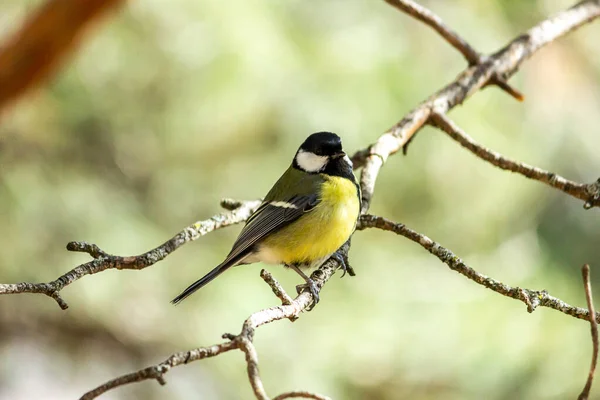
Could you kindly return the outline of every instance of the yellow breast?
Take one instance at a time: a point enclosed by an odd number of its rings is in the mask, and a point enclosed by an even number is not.
[[[265,239],[263,245],[268,247],[273,256],[287,264],[297,263],[302,264],[310,264],[318,260],[328,257],[342,246],[349,238],[353,232],[358,216],[360,206],[356,187],[353,182],[347,179],[333,176],[323,176],[325,180],[321,188],[320,200],[316,207],[298,220],[283,228],[279,233]]]

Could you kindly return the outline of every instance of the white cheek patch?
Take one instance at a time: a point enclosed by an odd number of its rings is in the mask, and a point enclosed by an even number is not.
[[[349,155],[345,155],[343,158],[344,161],[349,165],[352,170],[353,168],[353,164],[351,160],[348,156]]]
[[[313,153],[300,150],[296,156],[296,161],[299,167],[304,170],[308,172],[318,172],[324,169],[328,161],[328,156],[320,156]]]

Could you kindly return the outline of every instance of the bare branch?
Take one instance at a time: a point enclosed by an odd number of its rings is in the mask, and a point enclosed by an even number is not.
[[[255,395],[258,400],[269,400],[260,377],[258,366],[258,356],[255,348],[252,342],[252,339],[245,334],[241,334],[237,336],[227,334],[223,336],[229,338],[233,341],[238,343],[238,348],[244,352],[247,365],[247,373],[252,388]]]
[[[431,96],[411,111],[400,121],[389,129],[373,144],[367,149],[358,152],[352,157],[356,167],[364,166],[361,178],[361,185],[363,194],[362,209],[363,214],[368,210],[379,171],[389,156],[406,147],[412,138],[430,118],[433,110],[443,115],[491,82],[496,77],[504,81],[508,80],[528,58],[545,45],[595,19],[600,17],[600,1],[586,0],[540,23],[495,53],[485,58],[483,62],[468,68],[461,73],[458,78]]]
[[[407,238],[423,247],[453,270],[473,281],[504,296],[519,300],[526,304],[528,312],[533,312],[538,306],[550,308],[579,319],[589,320],[589,313],[586,309],[572,306],[561,300],[551,295],[545,290],[533,290],[516,287],[512,287],[478,272],[467,265],[455,254],[429,238],[407,227],[403,224],[391,221],[384,218],[367,214],[360,217],[357,229],[376,228],[393,232]],[[596,313],[596,320],[600,320],[600,314]]]
[[[292,304],[293,300],[285,291],[279,282],[275,279],[271,273],[264,269],[262,269],[260,275],[263,280],[270,286],[273,292],[281,301],[283,305],[288,305]]]
[[[521,92],[509,85],[507,81],[501,78],[496,75],[494,75],[491,79],[489,83],[483,87],[487,86],[491,84],[496,86],[504,91],[512,97],[522,103],[525,99],[525,96]]]
[[[230,341],[223,343],[207,347],[194,349],[186,352],[182,352],[174,354],[161,363],[146,368],[133,373],[127,374],[111,380],[84,394],[79,400],[89,400],[94,399],[109,390],[131,383],[156,379],[162,386],[166,383],[163,377],[171,368],[194,361],[215,356],[220,354],[237,348],[236,343]]]
[[[559,190],[576,198],[584,201],[584,208],[588,209],[596,206],[600,206],[600,177],[596,182],[589,184],[583,184],[568,180],[558,175],[548,171],[506,158],[499,153],[485,147],[477,143],[465,132],[456,124],[445,115],[434,113],[431,117],[431,124],[439,128],[464,147],[480,158],[499,168],[520,174],[528,178],[539,181]]]
[[[304,290],[289,304],[264,309],[254,313],[244,321],[241,332],[237,335],[227,334],[222,335],[228,342],[178,353],[172,355],[164,362],[115,378],[84,394],[80,400],[90,400],[95,398],[107,391],[127,384],[146,380],[155,379],[161,384],[165,384],[164,375],[173,367],[220,354],[234,349],[238,349],[245,353],[248,376],[254,393],[257,399],[264,400],[270,399],[266,393],[258,369],[258,357],[253,342],[254,334],[257,328],[266,324],[283,319],[294,320],[313,303],[313,297],[309,290]],[[330,259],[310,275],[319,291],[323,286],[333,275],[339,266],[336,260]],[[274,399],[282,399],[294,397],[301,397],[322,400],[329,397],[303,391],[294,391],[279,395]],[[348,251],[349,245],[345,245],[344,252]],[[274,286],[280,285],[273,278]]]
[[[467,61],[469,66],[473,66],[484,62],[485,58],[481,55],[465,40],[443,22],[441,18],[428,9],[412,0],[384,0],[389,4],[429,26],[442,36],[448,43],[462,54]],[[494,75],[488,84],[496,85],[500,88],[519,101],[523,101],[524,97],[520,92],[513,88],[504,80],[496,75]]]
[[[245,355],[249,380],[256,398],[269,400],[259,373],[257,352],[253,344],[254,333],[258,327],[283,319],[296,320],[313,302],[312,294],[307,289],[291,300],[271,274],[263,270],[261,275],[284,305],[264,309],[254,313],[244,321],[241,332],[237,335],[227,334],[223,335],[229,342],[174,354],[163,362],[114,379],[85,394],[81,399],[90,400],[111,389],[131,383],[154,379],[164,384],[164,375],[172,367],[209,357],[234,349],[240,349]],[[384,218],[371,215],[361,215],[357,229],[376,228],[392,232],[405,237],[420,245],[455,271],[475,282],[502,295],[519,300],[526,304],[528,312],[532,312],[538,307],[548,307],[579,319],[589,320],[591,312],[600,321],[600,314],[594,312],[593,307],[588,306],[589,310],[572,306],[542,290],[533,290],[510,286],[482,274],[469,267],[455,254],[429,238],[399,223],[395,223]],[[318,291],[331,278],[339,266],[334,259],[330,259],[322,266],[311,274],[311,278],[315,281]],[[328,397],[304,391],[294,391],[279,395],[273,400],[295,397],[301,397],[315,399],[328,399]],[[343,250],[347,252],[349,245]],[[284,304],[290,299],[289,304]]]
[[[162,260],[183,245],[215,230],[245,221],[260,204],[259,200],[252,201],[238,202],[238,207],[229,211],[215,215],[209,219],[192,224],[161,245],[147,252],[137,256],[130,256],[126,257],[111,255],[103,251],[96,245],[83,242],[70,242],[67,246],[67,250],[72,251],[89,253],[95,260],[80,265],[53,281],[46,283],[32,283],[0,284],[0,294],[33,293],[42,293],[56,300],[62,309],[68,309],[67,303],[60,297],[59,293],[64,287],[85,276],[94,274],[109,269],[122,269],[141,270]],[[229,206],[233,206],[236,202],[224,200]]]
[[[384,0],[389,4],[429,26],[442,36],[449,44],[461,53],[470,65],[477,65],[480,61],[481,55],[465,40],[443,22],[441,18],[425,7],[411,0]]]
[[[598,336],[598,322],[593,318],[589,318],[591,330],[593,349],[592,359],[588,376],[585,386],[578,398],[578,400],[588,400],[594,376],[597,363],[599,343]],[[588,264],[585,264],[582,268],[582,273],[587,304],[590,315],[595,315],[590,278],[590,268]]]

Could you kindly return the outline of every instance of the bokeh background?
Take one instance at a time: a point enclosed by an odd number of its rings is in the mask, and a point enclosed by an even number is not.
[[[16,103],[0,122],[0,282],[50,281],[90,257],[65,251],[68,240],[89,240],[112,254],[134,255],[158,245],[189,224],[219,212],[218,200],[225,197],[248,199],[262,196],[287,166],[298,145],[312,131],[330,130],[340,134],[349,153],[367,146],[421,100],[453,79],[466,66],[460,55],[427,28],[380,1],[217,0],[131,1],[94,27],[79,50],[53,80]],[[270,395],[300,388],[342,399],[574,399],[584,384],[591,356],[588,324],[545,308],[528,315],[524,305],[478,286],[455,273],[414,243],[388,233],[371,230],[355,234],[350,259],[357,272],[356,278],[334,279],[324,288],[320,305],[294,323],[283,321],[260,328],[255,337],[263,380]],[[47,297],[29,294],[0,297],[0,399],[73,399],[108,379],[161,361],[174,352],[219,342],[222,332],[239,332],[243,320],[254,311],[278,302],[259,277],[260,264],[230,271],[176,308],[168,301],[221,260],[240,229],[232,227],[211,234],[178,250],[162,262],[142,271],[109,271],[82,279],[61,292],[71,308],[63,312]],[[487,165],[439,132],[426,127],[411,145],[407,156],[392,156],[380,175],[371,212],[407,224],[453,250],[475,269],[513,286],[547,290],[573,305],[585,305],[579,267],[588,261],[600,299],[600,211],[584,211],[581,202],[541,184]],[[600,24],[596,22],[538,52],[510,82],[527,95],[521,104],[493,87],[477,94],[450,114],[476,140],[508,156],[545,168],[577,181],[590,182],[600,176]],[[543,18],[573,4],[569,1],[423,1],[483,52],[494,51]],[[233,352],[172,370],[164,387],[150,381],[110,391],[102,399],[252,399],[242,353]],[[9,36],[41,1],[3,0],[0,4],[0,40]],[[274,267],[269,268],[291,293],[299,280],[293,272]]]

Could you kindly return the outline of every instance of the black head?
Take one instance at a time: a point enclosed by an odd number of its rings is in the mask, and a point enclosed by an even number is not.
[[[336,134],[329,132],[318,132],[309,136],[300,147],[296,154],[293,163],[294,168],[313,174],[318,173],[345,177],[354,180],[352,172],[352,163],[342,148],[341,138]]]
[[[341,138],[334,133],[328,132],[318,132],[310,135],[299,148],[301,150],[315,154],[319,156],[333,156],[342,153],[342,145]]]

